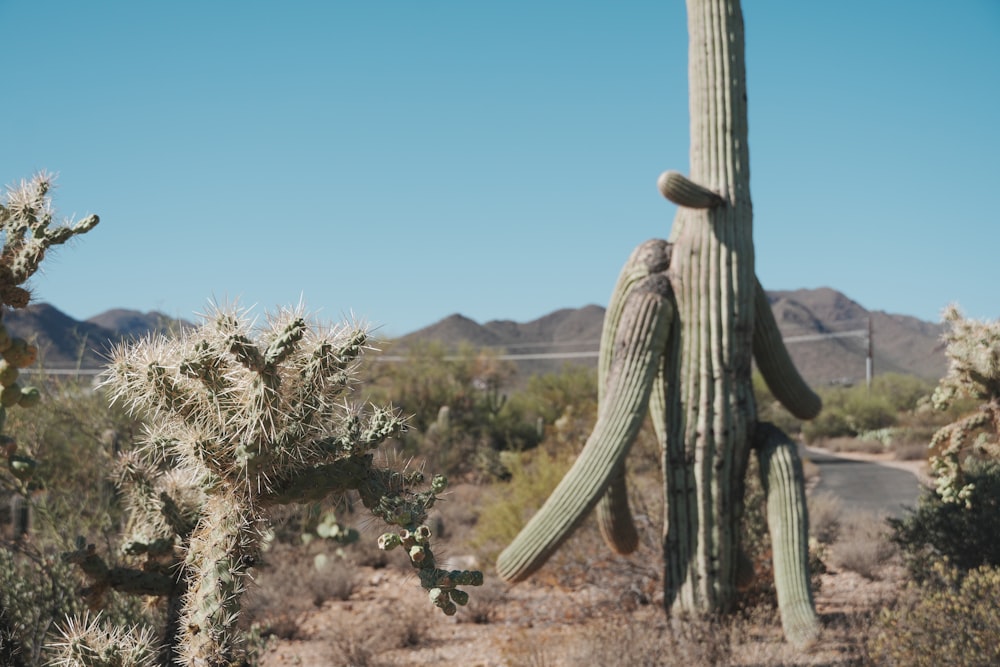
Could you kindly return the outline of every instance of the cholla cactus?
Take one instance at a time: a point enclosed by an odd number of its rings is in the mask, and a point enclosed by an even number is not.
[[[944,501],[968,503],[972,485],[965,481],[962,468],[962,459],[969,454],[981,458],[1000,459],[1000,328],[1000,321],[978,321],[964,318],[956,306],[951,305],[944,311],[943,318],[951,327],[944,337],[949,364],[948,372],[934,392],[932,402],[937,409],[947,409],[956,399],[971,398],[982,402],[979,409],[974,413],[940,429],[934,436],[930,445],[932,452],[930,463],[936,477],[937,492]]]
[[[0,207],[0,241],[4,245],[0,254],[0,318],[6,308],[24,308],[30,302],[30,293],[23,285],[37,270],[49,247],[64,243],[73,236],[87,232],[99,222],[98,216],[93,215],[75,223],[53,226],[54,211],[49,193],[53,178],[44,172],[18,185],[8,187]],[[38,388],[24,387],[18,382],[21,369],[31,366],[37,358],[37,349],[26,340],[11,336],[0,321],[0,436],[0,455],[5,461],[9,476],[0,480],[14,492],[26,498],[39,486],[32,478],[38,463],[20,449],[18,443],[3,433],[8,410],[14,406],[33,407],[41,401]],[[13,664],[23,664],[19,655],[20,648],[10,630],[6,610],[0,605],[0,657]],[[26,525],[20,525],[17,530],[26,530]]]
[[[379,541],[386,549],[400,543],[409,545],[408,554],[433,602],[447,613],[468,597],[456,586],[481,584],[482,574],[438,570],[429,544],[430,532],[424,524],[428,510],[446,486],[445,478],[435,477],[427,491],[412,490],[424,480],[420,472],[401,473],[375,466],[373,450],[404,427],[404,421],[392,408],[355,406],[350,401],[355,369],[370,342],[366,328],[354,325],[328,329],[309,322],[301,310],[282,310],[258,328],[245,311],[224,307],[211,312],[200,327],[170,338],[160,335],[116,350],[102,382],[114,400],[147,415],[150,424],[137,454],[123,461],[121,471],[133,513],[126,549],[151,559],[167,559],[178,546],[179,589],[160,590],[161,594],[181,596],[174,637],[167,637],[174,659],[186,665],[221,665],[234,658],[239,641],[235,627],[246,579],[266,532],[269,509],[278,504],[316,501],[330,494],[356,490],[365,506],[400,532]],[[157,569],[148,567],[112,581],[92,547],[82,547],[68,558],[80,564],[99,587],[158,586]]]
[[[99,223],[99,217],[92,215],[74,223],[53,226],[54,210],[49,193],[53,183],[53,176],[43,172],[15,186],[9,186],[0,208],[0,238],[4,246],[0,254],[0,318],[4,307],[23,308],[30,302],[30,293],[23,285],[37,270],[49,247],[64,243],[73,236],[87,232]],[[37,349],[22,338],[11,337],[1,321],[0,324],[0,425],[1,434],[7,409],[14,406],[31,407],[40,403],[40,394],[38,388],[24,387],[18,382],[19,369],[30,367],[37,359]],[[19,453],[16,443],[0,435],[0,448],[7,461],[9,470],[25,491],[36,464],[31,458]]]
[[[609,304],[602,336],[599,376],[600,392],[597,424],[576,463],[544,505],[498,559],[497,572],[510,581],[522,580],[542,565],[595,506],[604,540],[616,551],[628,554],[639,543],[627,502],[624,460],[648,409],[663,451],[666,510],[664,536],[666,606],[698,614],[726,612],[734,607],[745,471],[752,448],[757,450],[768,498],[768,520],[774,546],[775,580],[786,638],[797,644],[810,644],[819,631],[809,584],[807,552],[807,521],[801,467],[794,444],[776,428],[757,423],[750,369],[755,359],[773,395],[798,418],[812,418],[820,411],[821,401],[802,380],[784,347],[765,294],[755,276],[747,133],[746,86],[742,16],[738,0],[688,0],[691,131],[691,177],[668,171],[657,183],[662,194],[680,207],[668,241],[652,240],[638,246],[623,268]]]
[[[3,235],[3,249],[0,258],[0,304],[16,308],[24,308],[30,300],[30,293],[22,286],[35,272],[50,246],[63,244],[73,236],[87,232],[99,223],[98,216],[92,215],[72,224],[52,227],[54,212],[49,194],[53,181],[52,176],[42,171],[30,180],[8,187],[6,200],[0,207],[0,231]]]

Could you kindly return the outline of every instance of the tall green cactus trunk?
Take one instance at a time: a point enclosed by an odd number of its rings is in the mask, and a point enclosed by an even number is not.
[[[677,383],[668,385],[666,401],[680,401],[680,418],[668,425],[665,468],[669,510],[665,541],[668,566],[667,594],[683,608],[727,610],[734,600],[736,550],[743,494],[743,482],[754,415],[751,370],[755,285],[750,190],[742,16],[737,5],[728,0],[688,0],[690,47],[691,181],[721,195],[724,204],[705,208],[680,207],[672,234],[673,249],[670,275],[675,293],[681,329],[681,366]]]

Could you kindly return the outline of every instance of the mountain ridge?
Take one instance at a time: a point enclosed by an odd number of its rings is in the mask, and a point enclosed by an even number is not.
[[[864,382],[870,320],[875,374],[894,371],[937,381],[948,368],[942,338],[946,326],[909,316],[868,310],[836,289],[826,287],[813,289],[767,291],[770,306],[792,357],[804,378],[814,385]],[[515,356],[521,378],[540,373],[556,371],[568,363],[595,367],[605,308],[594,303],[582,307],[559,309],[528,322],[499,319],[480,324],[458,312],[408,334],[382,342],[385,350],[395,355],[404,354],[407,349],[421,342],[436,341],[453,350],[464,344],[479,348],[494,348]],[[114,308],[79,322],[45,302],[6,312],[3,319],[11,334],[33,341],[39,348],[42,367],[95,369],[103,366],[112,347],[122,341],[192,326],[190,322],[174,319],[156,311],[146,312]]]
[[[805,379],[812,384],[850,384],[865,381],[869,323],[872,331],[873,364],[875,373],[893,372],[914,375],[930,380],[938,380],[948,368],[941,339],[946,326],[909,316],[868,310],[836,289],[823,288],[767,291],[768,299],[791,356]],[[507,320],[491,320],[481,325],[458,313],[391,341],[390,348],[398,355],[417,343],[436,340],[452,350],[463,344],[500,349],[516,357],[521,376],[554,371],[566,363],[595,366],[605,308],[593,304],[575,309],[561,309],[525,323],[518,323]],[[565,354],[565,359],[540,357]],[[581,353],[591,353],[590,357],[579,357]]]

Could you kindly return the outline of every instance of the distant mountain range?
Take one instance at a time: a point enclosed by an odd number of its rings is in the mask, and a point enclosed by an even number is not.
[[[93,369],[103,366],[112,347],[120,341],[139,338],[153,333],[174,330],[182,326],[191,326],[188,322],[171,318],[159,312],[142,313],[138,311],[119,309],[110,310],[84,321],[77,321],[49,304],[37,303],[20,310],[10,310],[4,313],[3,322],[11,335],[22,337],[34,343],[39,349],[39,362],[45,369]]]
[[[913,317],[867,310],[840,292],[829,288],[768,292],[768,298],[793,360],[807,381],[815,385],[863,382],[866,376],[869,318],[871,322],[874,373],[905,373],[936,381],[946,372],[947,364],[941,339],[945,325],[926,322]],[[440,341],[452,349],[463,343],[502,350],[516,360],[522,376],[556,370],[568,362],[595,366],[605,309],[595,304],[577,309],[562,309],[527,323],[498,320],[481,324],[457,314],[395,340],[389,350],[389,354],[403,354],[407,348],[420,341]]]
[[[945,326],[911,317],[867,310],[837,290],[824,288],[767,292],[770,303],[789,350],[801,373],[811,384],[852,383],[865,380],[869,318],[871,322],[875,373],[898,372],[935,380],[944,375],[947,365],[941,340]],[[605,309],[595,304],[576,309],[562,309],[526,323],[495,319],[482,325],[457,313],[431,325],[388,342],[384,347],[387,355],[400,355],[417,342],[437,340],[452,350],[463,344],[500,350],[515,360],[523,379],[534,373],[554,371],[568,363],[595,366]],[[42,303],[5,313],[4,322],[12,334],[32,340],[39,347],[41,363],[47,368],[100,368],[114,343],[191,325],[157,312],[143,313],[131,310],[113,309],[84,321],[77,321],[48,304]]]

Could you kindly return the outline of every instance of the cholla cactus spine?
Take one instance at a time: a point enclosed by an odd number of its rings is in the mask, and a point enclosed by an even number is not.
[[[54,667],[153,667],[158,664],[158,646],[150,628],[121,628],[102,622],[101,615],[87,614],[80,619],[68,619],[66,625],[60,629],[61,639],[48,645],[54,655],[48,664]]]

